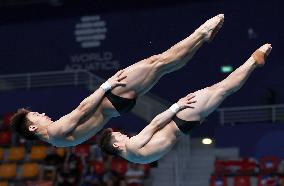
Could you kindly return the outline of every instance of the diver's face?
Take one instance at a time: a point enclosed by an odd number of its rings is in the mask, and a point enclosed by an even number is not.
[[[36,130],[38,128],[42,127],[46,127],[52,122],[50,117],[46,116],[45,113],[41,113],[41,114],[37,112],[31,112],[27,114],[27,119],[31,121],[34,124],[29,127],[31,131],[32,130]]]
[[[126,143],[129,139],[130,138],[126,135],[119,132],[112,132],[112,136],[114,139],[114,141],[121,143]]]

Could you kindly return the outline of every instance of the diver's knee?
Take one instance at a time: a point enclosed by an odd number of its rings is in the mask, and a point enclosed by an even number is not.
[[[232,92],[224,85],[220,84],[216,84],[210,87],[208,87],[208,89],[211,93],[212,94],[220,96],[226,96],[230,94]]]

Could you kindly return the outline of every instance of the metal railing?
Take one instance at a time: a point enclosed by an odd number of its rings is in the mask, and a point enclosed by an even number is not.
[[[223,125],[228,124],[232,124],[232,125],[240,123],[257,122],[279,122],[284,121],[284,104],[278,104],[280,105],[275,105],[255,106],[238,107],[230,108],[224,108],[218,109],[220,122]]]
[[[71,86],[85,86],[87,89],[92,91],[98,88],[100,84],[106,80],[85,70],[76,70],[74,71],[64,71],[44,72],[28,73],[22,74],[4,75],[0,76],[0,92],[9,91],[20,89],[27,89],[48,87]],[[151,121],[155,116],[165,110],[170,104],[166,101],[152,94],[148,93],[140,97],[137,101],[137,103],[132,112],[136,115],[147,121]]]
[[[6,91],[18,89],[27,89],[45,87],[51,87],[71,85],[73,86],[84,85],[90,86],[96,84],[103,82],[103,79],[90,73],[90,72],[82,70],[78,70],[76,71],[64,71],[44,72],[30,73],[20,74],[4,75],[0,76],[0,91]]]

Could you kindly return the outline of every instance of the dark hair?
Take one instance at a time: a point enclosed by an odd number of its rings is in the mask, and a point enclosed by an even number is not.
[[[100,147],[102,151],[106,152],[108,154],[113,155],[117,155],[119,154],[119,150],[117,148],[113,147],[113,143],[115,142],[113,138],[112,139],[112,134],[113,130],[110,128],[108,128],[103,130],[98,134],[97,135],[97,143],[99,147]]]
[[[32,125],[32,122],[27,118],[27,114],[31,112],[30,110],[23,108],[19,109],[18,109],[17,113],[16,113],[11,117],[10,122],[10,128],[14,131],[15,131],[22,137],[28,140],[35,140],[39,139],[34,132],[29,131],[29,126]]]

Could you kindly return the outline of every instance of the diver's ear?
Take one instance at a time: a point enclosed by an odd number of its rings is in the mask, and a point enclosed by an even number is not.
[[[114,144],[113,142],[113,147],[115,148],[119,148],[119,144],[115,142]]]
[[[37,130],[39,128],[35,125],[30,125],[29,127],[29,131],[33,132]]]

